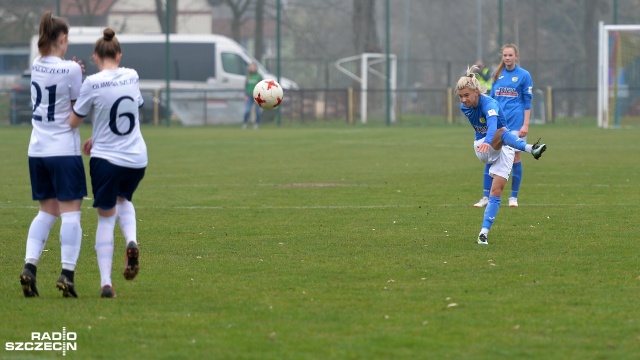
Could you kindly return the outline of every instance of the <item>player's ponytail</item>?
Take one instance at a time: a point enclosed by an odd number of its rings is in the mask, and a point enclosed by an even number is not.
[[[471,90],[478,90],[482,93],[486,93],[486,88],[479,81],[476,76],[476,74],[479,70],[479,68],[476,64],[467,68],[465,75],[460,78],[457,83],[455,89],[456,91],[461,90],[467,88]]]
[[[56,41],[61,34],[68,35],[69,28],[66,22],[61,18],[56,16],[47,10],[41,18],[39,26],[39,30],[38,47],[40,55],[43,56],[50,55],[53,47]]]

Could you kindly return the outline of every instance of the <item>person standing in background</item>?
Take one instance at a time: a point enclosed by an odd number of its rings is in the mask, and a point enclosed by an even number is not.
[[[261,118],[261,109],[255,102],[253,98],[253,91],[256,85],[262,80],[262,76],[259,74],[256,63],[251,63],[248,68],[248,72],[246,77],[245,86],[245,109],[243,123],[243,129],[246,129],[249,119],[251,115],[251,110],[254,106],[256,115],[255,120],[254,129],[258,128]]]
[[[517,65],[519,54],[516,44],[506,44],[501,49],[501,62],[493,76],[493,83],[490,94],[500,105],[507,123],[507,127],[512,133],[526,141],[530,119],[533,83],[530,72]],[[512,172],[511,194],[509,198],[509,207],[518,207],[518,195],[522,179],[523,172],[520,151],[516,150]],[[483,189],[483,198],[473,206],[480,207],[486,206],[488,202],[489,190],[491,186],[491,178],[488,173],[488,164],[484,170]]]

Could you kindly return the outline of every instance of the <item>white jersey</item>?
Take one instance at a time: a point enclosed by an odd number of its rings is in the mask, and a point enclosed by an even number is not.
[[[132,168],[145,168],[148,162],[146,145],[140,130],[139,115],[138,109],[144,102],[139,89],[139,76],[135,70],[126,68],[119,68],[112,70],[104,70],[98,73],[87,77],[82,85],[79,97],[73,109],[76,114],[82,117],[87,116],[93,107],[92,121],[93,125],[91,157],[97,157],[108,161],[115,165]]]
[[[31,72],[31,99],[33,107],[32,130],[28,153],[29,157],[74,156],[81,156],[81,143],[79,129],[70,127],[69,122],[71,110],[71,102],[78,98],[82,82],[82,69],[76,62],[62,59],[54,56],[44,56],[36,59],[32,65]]]

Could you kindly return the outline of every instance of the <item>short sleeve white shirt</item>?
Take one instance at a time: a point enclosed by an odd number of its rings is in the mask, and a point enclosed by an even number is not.
[[[82,69],[76,62],[62,59],[54,56],[44,56],[36,59],[32,65],[31,72],[31,98],[33,109],[32,130],[28,153],[29,157],[76,156],[81,156],[81,143],[79,130],[71,128],[69,124],[71,109],[71,102],[76,100],[79,94],[82,83]]]
[[[132,168],[141,168],[146,167],[148,161],[146,144],[141,134],[138,109],[144,102],[139,89],[139,76],[135,70],[126,68],[120,68],[112,70],[104,70],[98,73],[87,77],[82,85],[79,97],[73,109],[77,115],[85,118],[93,108],[92,120],[93,126],[91,157],[96,157],[104,159],[115,165]]]

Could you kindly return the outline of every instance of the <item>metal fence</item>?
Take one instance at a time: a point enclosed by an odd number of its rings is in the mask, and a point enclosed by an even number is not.
[[[304,89],[286,91],[279,115],[283,124],[322,122],[362,123],[361,112],[361,94],[359,90],[350,88],[336,89]],[[241,124],[244,110],[244,95],[239,91],[183,90],[173,90],[170,94],[172,105],[172,118],[186,126],[226,125]],[[450,88],[420,89],[397,89],[392,95],[396,125],[430,125],[463,123],[466,121],[459,109],[459,100]],[[592,125],[596,126],[596,100],[597,88],[552,88],[535,88],[532,123],[562,123]],[[30,100],[11,90],[0,91],[0,125],[30,125]],[[165,125],[165,95],[163,90],[142,92],[146,102],[141,111],[141,123],[153,125]],[[386,91],[382,89],[368,90],[365,95],[366,101],[367,123],[384,123],[386,118]],[[274,111],[263,111],[263,122],[276,121],[278,113]],[[635,111],[640,114],[640,102]]]

